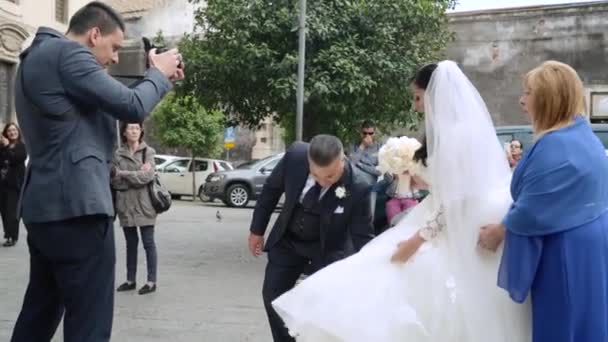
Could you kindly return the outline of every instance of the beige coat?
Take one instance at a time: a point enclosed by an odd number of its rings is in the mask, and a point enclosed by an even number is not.
[[[150,198],[147,185],[154,179],[154,162],[155,150],[142,142],[132,156],[129,150],[129,147],[125,144],[115,152],[113,161],[114,175],[112,179],[112,187],[116,192],[116,213],[119,219],[121,226],[126,227],[155,225],[157,213],[153,207]],[[148,171],[142,171],[143,150],[147,147],[146,162],[152,164],[152,170]]]

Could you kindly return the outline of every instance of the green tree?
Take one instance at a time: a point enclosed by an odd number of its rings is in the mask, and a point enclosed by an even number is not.
[[[222,152],[222,135],[224,128],[224,114],[217,110],[207,110],[195,97],[187,95],[179,96],[172,92],[157,106],[152,115],[155,128],[155,134],[163,144],[169,147],[182,147],[188,149],[191,153],[192,160],[191,165],[195,165],[194,158],[202,156],[214,158]],[[193,171],[192,183],[193,198],[196,198],[196,184],[195,175]]]
[[[152,40],[153,43],[158,46],[165,46],[166,44],[166,43],[163,32],[162,30],[158,30],[155,36]]]
[[[347,141],[363,119],[373,119],[382,130],[411,124],[416,120],[410,109],[409,80],[416,69],[425,63],[438,60],[452,36],[447,27],[446,10],[454,7],[456,0],[308,0],[307,24],[304,138],[320,132],[334,133]],[[201,6],[196,13],[197,32],[183,38],[180,48],[187,62],[187,78],[178,91],[192,92],[208,107],[222,108],[234,121],[254,127],[265,117],[271,116],[289,130],[286,135],[289,139],[294,127],[296,106],[298,0],[265,1],[261,0],[207,0],[207,6]]]

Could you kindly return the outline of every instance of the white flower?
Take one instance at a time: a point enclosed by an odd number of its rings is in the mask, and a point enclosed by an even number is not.
[[[346,197],[346,190],[344,186],[340,186],[335,189],[335,194],[337,198],[342,199]]]
[[[421,147],[421,143],[415,139],[404,136],[400,138],[389,138],[387,142],[381,148],[378,154],[379,163],[378,170],[384,173],[402,174],[407,171],[414,175],[416,168],[416,163],[413,159],[415,152]]]

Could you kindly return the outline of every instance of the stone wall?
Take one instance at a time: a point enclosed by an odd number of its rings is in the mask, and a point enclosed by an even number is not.
[[[14,78],[16,74],[18,58],[22,45],[29,35],[28,29],[25,25],[7,18],[0,17],[0,131],[5,123],[11,121],[15,121],[14,90]]]
[[[590,3],[546,6],[473,12],[455,13],[450,14],[450,26],[455,34],[455,41],[447,48],[447,58],[457,61],[479,90],[487,105],[497,125],[528,123],[519,106],[522,78],[525,73],[546,60],[556,60],[567,63],[577,70],[585,85],[589,104],[592,96],[608,96],[601,93],[608,90],[608,1],[599,1]],[[600,114],[596,104],[592,120]]]

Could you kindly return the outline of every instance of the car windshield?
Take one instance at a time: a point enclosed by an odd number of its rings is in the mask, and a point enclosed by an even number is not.
[[[504,146],[512,141],[510,140],[516,139],[520,141],[523,145],[525,151],[529,150],[534,144],[534,136],[532,131],[529,127],[528,129],[519,129],[509,130],[511,129],[504,130],[498,129],[497,136],[502,145]],[[602,143],[607,150],[608,148],[608,131],[605,127],[592,126],[593,131]]]
[[[232,170],[233,168],[229,163],[225,162],[220,162],[220,164],[224,169],[225,170]]]
[[[239,169],[250,169],[252,166],[253,165],[259,161],[260,160],[251,160],[253,161],[246,162],[242,164],[241,164],[236,168]]]
[[[600,140],[606,149],[608,149],[608,131],[593,131]]]
[[[237,169],[256,169],[260,167],[270,160],[277,157],[277,155],[273,155],[260,160],[253,160],[249,162],[244,163],[237,167]]]
[[[533,145],[533,135],[531,131],[521,130],[514,130],[512,131],[508,130],[506,131],[497,131],[497,137],[503,147],[508,146],[513,139],[519,140],[523,145],[525,152]]]

